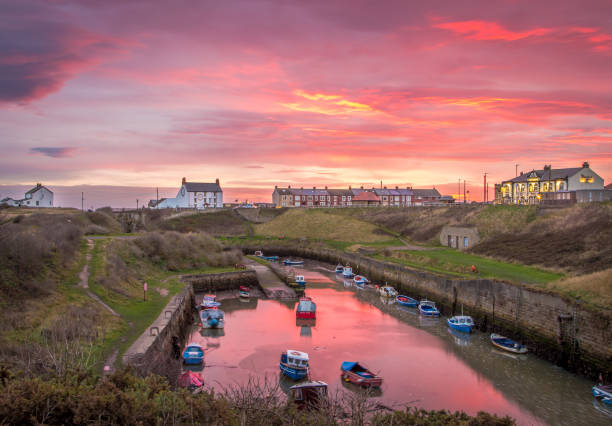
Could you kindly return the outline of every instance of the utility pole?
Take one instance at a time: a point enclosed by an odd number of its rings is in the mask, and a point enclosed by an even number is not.
[[[159,201],[159,190],[157,186],[156,191],[156,206]]]
[[[461,197],[461,179],[458,179],[458,200],[460,203]]]
[[[483,197],[483,202],[486,204],[488,200],[487,201],[488,196],[487,191],[487,172],[484,173],[484,174]]]
[[[518,176],[518,168],[519,164],[515,164],[515,177]]]
[[[82,204],[82,211],[84,211],[84,192],[82,192],[82,200],[81,198]]]
[[[463,194],[464,204],[466,204],[466,181],[464,178]]]
[[[138,205],[139,201],[140,200],[136,199],[137,209],[138,211]]]

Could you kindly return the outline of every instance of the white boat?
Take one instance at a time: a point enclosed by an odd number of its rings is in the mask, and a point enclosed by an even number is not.
[[[304,276],[302,275],[296,275],[295,277],[295,281],[298,285],[303,286],[307,285],[306,284],[306,281]]]
[[[366,277],[359,275],[355,275],[353,279],[356,285],[364,285],[370,282],[368,280]]]
[[[351,278],[355,275],[354,274],[351,267],[349,266],[345,266],[343,269],[343,270],[342,274],[344,278]]]
[[[254,252],[254,255],[258,257],[263,257],[263,252],[259,250],[258,250]]]
[[[398,293],[393,287],[389,286],[384,286],[379,289],[379,291],[380,295],[384,297],[391,297],[395,298],[398,294]]]
[[[220,329],[224,328],[224,312],[218,309],[208,309],[200,312],[200,317],[202,325],[202,328],[211,328]]]

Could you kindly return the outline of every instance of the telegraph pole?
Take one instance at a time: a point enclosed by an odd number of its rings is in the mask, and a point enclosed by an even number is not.
[[[464,204],[466,204],[466,181],[464,178],[463,194]]]
[[[488,200],[488,196],[487,179],[486,180],[488,172],[485,172],[484,175],[483,195],[483,200],[485,204],[486,204]]]
[[[82,192],[82,200],[81,198],[82,204],[82,211],[84,211],[84,192]]]
[[[136,199],[137,209],[138,211],[138,205],[139,201],[140,200]]]
[[[159,190],[157,186],[156,191],[156,206],[159,201]]]
[[[515,164],[515,177],[518,176],[518,168],[519,164]]]
[[[460,203],[461,197],[461,179],[458,179],[458,200]]]

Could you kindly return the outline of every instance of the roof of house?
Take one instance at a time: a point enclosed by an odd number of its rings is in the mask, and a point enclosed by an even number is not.
[[[521,182],[528,182],[529,177],[533,172],[541,180],[549,180],[566,179],[574,175],[583,169],[581,166],[576,168],[564,168],[556,169],[552,168],[549,170],[533,170],[529,172],[525,173],[509,180],[503,181],[506,182],[518,183]]]
[[[374,193],[372,192],[363,191],[357,195],[352,198],[352,201],[380,201],[379,197]]]
[[[418,197],[437,197],[437,198],[441,197],[441,195],[438,191],[438,190],[434,188],[432,189],[412,189],[413,194]]]
[[[609,184],[604,187],[606,189],[612,189],[612,183]]]
[[[353,195],[353,191],[348,189],[328,189],[327,191],[329,195],[334,196],[351,196]]]
[[[25,193],[26,195],[28,194],[32,194],[43,188],[52,193],[53,192],[41,184],[37,184],[36,186]]]
[[[186,182],[183,184],[185,187],[187,192],[222,192],[222,190],[217,183],[210,183],[190,182]]]

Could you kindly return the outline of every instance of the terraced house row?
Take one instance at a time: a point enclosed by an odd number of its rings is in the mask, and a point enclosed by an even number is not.
[[[453,198],[449,196],[443,196],[435,189],[416,189],[408,187],[404,188],[386,188],[388,187],[366,189],[362,187],[354,189],[350,186],[346,189],[331,189],[327,188],[319,189],[315,187],[309,188],[294,188],[289,187],[281,188],[276,185],[272,195],[273,204],[278,207],[354,207],[372,206],[395,207],[405,207],[454,202]]]

